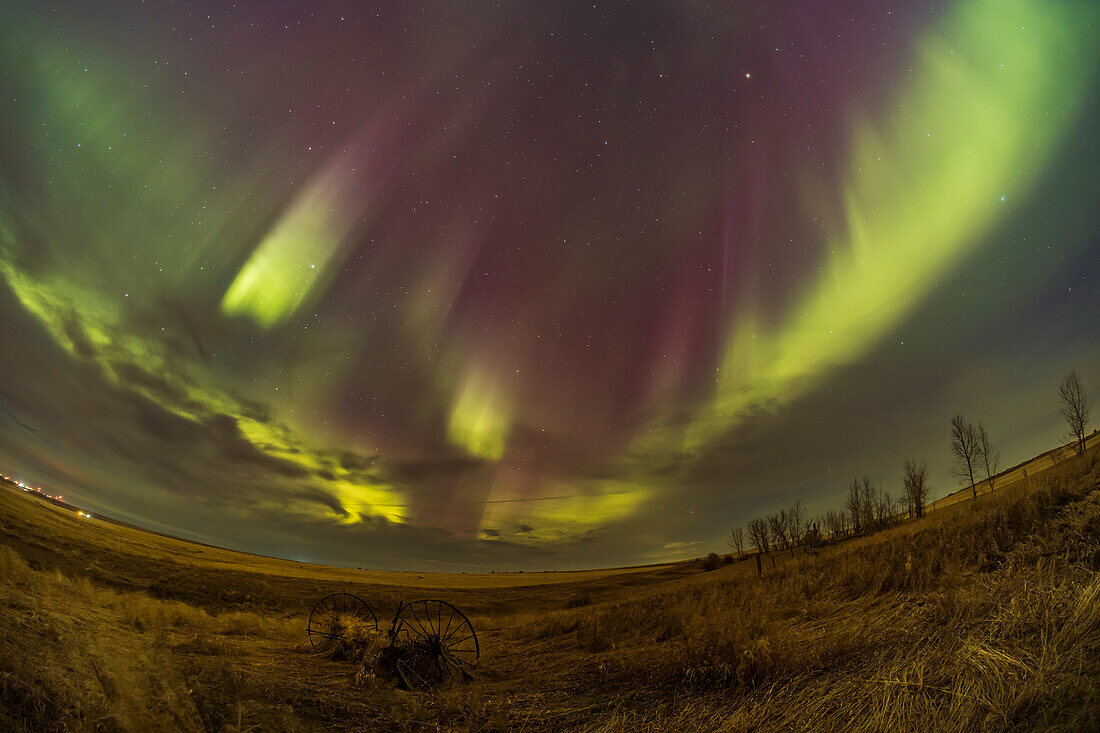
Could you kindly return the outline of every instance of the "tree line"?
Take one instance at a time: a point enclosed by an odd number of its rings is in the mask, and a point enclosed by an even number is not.
[[[897,525],[905,519],[919,519],[924,516],[930,493],[927,464],[922,460],[906,459],[904,463],[901,494],[896,498],[866,476],[852,480],[841,507],[828,510],[812,519],[798,499],[788,507],[748,521],[746,525],[733,528],[726,542],[739,557],[745,557],[746,547],[756,552],[758,571],[761,557],[773,552],[788,551],[793,556],[797,547],[813,554],[824,542],[873,533]],[[973,498],[977,498],[977,484],[987,482],[992,493],[1000,467],[1000,452],[982,422],[973,423],[957,414],[950,423],[951,472],[964,484],[971,487]],[[1077,455],[1084,454],[1091,407],[1077,371],[1072,369],[1063,379],[1059,389],[1060,410],[1069,427],[1066,437]]]

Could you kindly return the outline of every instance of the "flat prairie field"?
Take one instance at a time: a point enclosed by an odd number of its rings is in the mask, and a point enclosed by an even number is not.
[[[577,572],[464,574],[400,573],[322,566],[258,556],[192,543],[99,518],[85,519],[75,511],[4,483],[0,498],[0,726],[4,730],[533,730],[651,731],[824,730],[1100,730],[1100,459],[1095,439],[1084,456],[1054,450],[1002,473],[993,492],[981,485],[934,502],[928,515],[877,533],[764,556],[760,575],[753,557],[728,557],[715,568],[701,561]],[[307,618],[316,601],[337,590],[354,594],[370,605],[384,630],[400,600],[443,599],[462,609],[477,632],[481,658],[471,680],[411,692],[378,672],[373,653],[334,655],[317,652],[306,637]]]

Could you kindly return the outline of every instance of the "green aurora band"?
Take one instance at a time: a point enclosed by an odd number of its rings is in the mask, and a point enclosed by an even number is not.
[[[715,397],[698,412],[686,434],[684,448],[690,452],[705,448],[716,436],[731,429],[752,406],[783,404],[809,392],[836,367],[856,362],[934,292],[936,284],[964,259],[976,255],[987,242],[983,238],[1002,217],[1006,202],[1021,199],[1042,176],[1045,165],[1072,124],[1095,69],[1096,46],[1090,30],[1098,16],[1096,6],[1084,3],[1034,3],[1027,0],[977,0],[956,6],[942,29],[922,39],[906,82],[877,125],[864,116],[853,123],[843,217],[814,283],[778,324],[772,325],[753,315],[752,304],[746,304],[730,330]]]
[[[232,177],[192,153],[209,144],[201,132],[217,125],[181,100],[159,99],[150,91],[119,83],[121,63],[84,67],[80,53],[20,17],[0,33],[5,48],[32,63],[28,93],[17,101],[20,116],[42,123],[51,146],[28,153],[46,183],[38,199],[18,198],[0,189],[0,272],[10,289],[70,355],[91,362],[112,385],[135,392],[175,415],[195,422],[231,415],[242,439],[295,472],[304,490],[292,510],[318,520],[357,523],[370,518],[409,523],[407,488],[389,472],[385,455],[369,468],[346,468],[345,449],[326,447],[286,414],[269,421],[254,414],[240,384],[133,327],[121,305],[155,310],[155,294],[129,293],[127,285],[156,273],[158,289],[216,303],[227,321],[244,317],[273,330],[320,296],[341,258],[341,249],[360,229],[369,205],[355,200],[356,179],[339,154],[317,172],[295,163],[285,180],[305,181],[297,191],[265,174],[282,161],[276,149],[257,149]],[[838,367],[856,362],[935,292],[936,283],[961,262],[979,254],[1008,201],[1022,198],[1037,183],[1071,125],[1096,69],[1095,25],[1100,13],[1095,3],[970,0],[957,5],[917,44],[910,70],[886,108],[874,114],[853,114],[843,205],[816,276],[782,318],[770,323],[751,302],[739,304],[725,344],[714,394],[695,409],[686,429],[661,416],[638,430],[627,454],[646,458],[620,458],[620,478],[548,481],[545,501],[489,504],[479,526],[537,525],[537,530],[507,536],[518,544],[565,542],[627,517],[670,487],[645,469],[705,450],[756,406],[788,403],[809,392]],[[475,366],[436,379],[448,401],[444,440],[491,468],[505,456],[515,415],[509,385]],[[32,250],[36,241],[82,241],[71,259],[41,262]],[[188,282],[197,262],[219,275],[212,284]],[[258,241],[244,261],[225,241]],[[333,495],[343,512],[310,498],[313,490]],[[142,127],[133,122],[159,107],[164,118]],[[253,202],[290,200],[281,214]],[[438,362],[452,369],[465,360],[448,353]],[[823,192],[807,192],[816,213]],[[372,455],[372,447],[360,445],[353,452]],[[503,469],[492,481],[507,485]]]

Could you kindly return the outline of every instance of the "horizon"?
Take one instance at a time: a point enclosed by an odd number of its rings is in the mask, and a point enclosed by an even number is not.
[[[79,515],[92,519],[104,519],[108,522],[190,544],[267,559],[321,567],[377,573],[409,574],[418,573],[444,575],[579,573],[620,570],[632,570],[694,562],[704,559],[703,555],[643,564],[565,568],[467,570],[426,570],[419,568],[373,568],[301,559],[280,555],[267,555],[199,541],[182,536],[163,532],[107,514],[95,514],[78,511]],[[1072,452],[1072,442],[1061,443],[1020,462],[1000,469],[993,477],[996,481],[1058,452]],[[52,495],[38,487],[23,483],[20,479],[0,474],[0,479],[28,494],[77,510],[88,509],[63,501],[63,495]],[[957,495],[966,500],[972,487],[964,486],[937,496],[930,493],[923,510],[931,513],[951,506],[955,501],[940,507],[935,506]],[[898,503],[896,517],[900,523],[914,517],[906,515],[905,507]],[[749,518],[745,517],[732,522],[733,527],[743,527]],[[731,551],[716,554],[742,557],[746,555],[726,547]],[[1100,435],[1100,429],[1095,429],[1086,435],[1086,441]],[[830,540],[830,534],[823,531],[821,539]],[[982,480],[976,485],[988,484],[988,480]],[[811,520],[816,524],[820,516]],[[707,554],[714,553],[712,547]]]

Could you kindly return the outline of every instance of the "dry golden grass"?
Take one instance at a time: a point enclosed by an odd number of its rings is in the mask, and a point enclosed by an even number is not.
[[[477,681],[432,693],[407,693],[374,681],[368,670],[378,639],[371,627],[357,630],[358,643],[313,652],[304,635],[309,602],[331,588],[299,569],[284,579],[265,564],[252,578],[240,557],[220,577],[213,568],[171,566],[166,558],[145,568],[161,576],[143,576],[122,539],[60,526],[56,510],[7,496],[0,534],[0,730],[462,730],[723,731],[756,730],[1100,730],[1100,470],[1095,452],[923,521],[830,548],[819,556],[785,556],[758,579],[752,562],[732,563],[708,573],[693,565],[590,577],[559,585],[455,590],[481,636],[484,656]],[[366,583],[340,586],[369,599],[384,624],[395,598],[419,593]],[[67,554],[94,560],[95,574],[74,571]],[[58,532],[61,539],[30,531],[38,522]],[[43,547],[64,545],[52,561]],[[122,566],[130,585],[145,590],[122,590]]]

